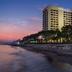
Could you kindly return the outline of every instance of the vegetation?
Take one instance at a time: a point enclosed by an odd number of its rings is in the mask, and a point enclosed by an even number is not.
[[[25,37],[21,40],[20,41],[21,44],[30,43],[72,43],[72,26],[71,25],[67,25],[67,26],[62,27],[61,31],[57,29],[58,30],[53,30],[41,31],[35,34],[31,34],[31,35]]]

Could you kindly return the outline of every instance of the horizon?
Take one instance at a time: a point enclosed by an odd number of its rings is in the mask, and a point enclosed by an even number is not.
[[[0,40],[13,40],[20,39],[25,36],[35,33],[37,33],[37,32],[42,30],[42,11],[46,6],[51,5],[56,6],[60,6],[64,8],[68,8],[71,9],[72,7],[72,0],[59,0],[61,1],[57,0],[0,0]]]

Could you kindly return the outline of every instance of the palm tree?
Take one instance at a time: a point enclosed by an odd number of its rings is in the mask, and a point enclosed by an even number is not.
[[[45,43],[49,43],[48,42],[51,38],[53,36],[54,32],[53,30],[48,30],[46,31],[41,31],[37,34],[44,36],[43,37],[45,41]]]
[[[69,42],[68,43],[72,41],[72,26],[71,25],[67,25],[63,27],[62,30],[62,37],[63,37],[65,42]]]
[[[61,43],[61,37],[62,35],[59,29],[56,29],[55,34],[56,32],[56,38],[57,42],[59,42]],[[59,41],[58,41],[58,40],[59,40]]]

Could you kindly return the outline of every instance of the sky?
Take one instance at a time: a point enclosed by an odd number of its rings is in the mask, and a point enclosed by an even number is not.
[[[0,0],[0,40],[13,40],[20,39],[25,36],[35,33],[37,33],[37,32],[42,30],[42,11],[46,6],[51,5],[56,5],[66,8],[72,8],[72,0]]]

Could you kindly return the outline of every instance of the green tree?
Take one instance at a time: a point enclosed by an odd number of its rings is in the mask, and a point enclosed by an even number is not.
[[[69,42],[68,43],[72,41],[72,26],[71,25],[67,25],[63,27],[62,30],[62,37],[63,37],[65,42]]]

